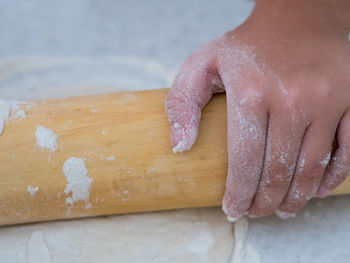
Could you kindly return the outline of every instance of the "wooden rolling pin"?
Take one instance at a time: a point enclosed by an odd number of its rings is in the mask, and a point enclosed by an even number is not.
[[[226,108],[225,95],[217,95],[205,109],[202,117],[199,137],[193,148],[185,153],[174,154],[170,146],[169,124],[163,108],[168,89],[155,90],[80,97],[57,100],[36,101],[29,103],[18,103],[12,110],[0,139],[0,225],[4,225],[62,219],[192,207],[215,206],[220,205],[224,190],[227,166],[226,149]],[[350,193],[350,180],[346,180],[333,194]]]

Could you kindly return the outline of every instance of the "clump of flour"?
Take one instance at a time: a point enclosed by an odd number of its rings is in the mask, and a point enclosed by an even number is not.
[[[319,163],[321,164],[323,168],[327,167],[328,164],[330,160],[331,156],[331,152],[328,152],[325,158]]]
[[[34,195],[38,192],[39,188],[39,186],[35,187],[28,186],[27,188],[27,192],[31,195],[33,196]]]
[[[280,210],[281,209],[278,209],[275,211],[275,215],[280,218],[285,220],[291,218],[295,218],[296,216],[296,214],[294,213],[292,213]],[[298,194],[300,193],[297,193],[297,197],[299,197]]]
[[[22,109],[21,110],[19,105],[21,105],[25,104],[27,109],[28,109],[36,104],[34,103],[27,102],[21,101],[8,101],[0,100],[0,136],[2,133],[4,128],[5,122],[9,119],[17,119],[22,120],[26,118],[27,116],[26,112]]]
[[[43,148],[49,149],[52,153],[53,152],[57,150],[57,141],[58,135],[56,134],[51,130],[40,125],[38,125],[36,130],[35,134],[37,141],[37,145]]]
[[[235,217],[227,216],[227,221],[232,223],[236,222],[239,218]]]
[[[14,115],[14,118],[22,120],[26,118],[27,116],[25,111],[21,109],[19,109],[19,111],[18,109]]]
[[[84,160],[80,158],[70,157],[72,158],[67,159],[64,164],[62,170],[67,179],[68,183],[65,189],[65,194],[72,192],[72,196],[66,198],[66,204],[72,204],[78,201],[83,200],[87,202],[89,198],[92,179],[87,176],[88,172]]]
[[[115,160],[116,157],[112,155],[107,157],[106,156],[106,160],[110,162],[111,161]]]

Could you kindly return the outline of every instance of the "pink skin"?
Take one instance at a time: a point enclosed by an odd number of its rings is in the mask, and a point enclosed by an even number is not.
[[[188,57],[176,78],[166,101],[166,108],[171,128],[171,141],[174,152],[182,152],[190,149],[195,142],[198,133],[201,111],[215,93],[226,92],[227,98],[228,134],[228,174],[223,202],[223,210],[230,218],[238,218],[247,213],[250,217],[260,217],[275,213],[282,218],[287,218],[292,216],[305,205],[310,198],[316,195],[322,197],[326,196],[347,177],[350,171],[350,46],[348,38],[350,30],[350,1],[346,0],[257,0],[255,9],[246,22],[236,29],[205,45]],[[332,149],[332,144],[336,138],[338,145],[337,149]]]

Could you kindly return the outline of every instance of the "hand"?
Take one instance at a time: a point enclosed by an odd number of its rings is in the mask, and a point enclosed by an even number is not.
[[[350,171],[350,45],[348,38],[350,30],[350,2],[346,0],[320,0],[302,1],[258,0],[252,14],[243,25],[202,47],[188,57],[177,76],[169,93],[166,103],[166,109],[171,127],[171,139],[174,153],[189,150],[194,143],[198,133],[201,111],[215,93],[226,92],[227,98],[228,130],[228,174],[225,194],[223,200],[223,209],[228,216],[238,218],[247,213],[250,217],[261,217],[275,213],[283,218],[288,218],[303,207],[309,199],[316,195],[323,197],[327,195],[346,178]],[[339,146],[331,150],[335,137]]]

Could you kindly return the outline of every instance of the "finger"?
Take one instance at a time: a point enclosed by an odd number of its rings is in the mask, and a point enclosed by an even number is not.
[[[169,92],[166,102],[166,110],[171,128],[171,141],[174,152],[182,152],[191,148],[195,141],[198,134],[199,125],[201,114],[201,109],[205,106],[212,96],[212,94],[223,90],[223,86],[219,76],[216,70],[215,47],[215,41],[203,47],[189,57],[185,62],[175,80]]]
[[[327,169],[324,177],[316,194],[320,197],[325,197],[340,184],[346,179],[350,172],[350,112],[348,111],[343,117],[340,123],[337,131],[338,147],[335,152],[333,157]]]
[[[230,218],[237,218],[242,216],[249,208],[253,199],[258,186],[263,166],[264,152],[266,137],[267,115],[267,110],[262,104],[255,101],[241,101],[246,98],[245,94],[233,94],[238,92],[243,89],[237,89],[234,93],[232,88],[226,88],[228,113],[228,175],[226,183],[226,188],[223,200],[223,210]]]
[[[326,123],[318,124],[314,123],[308,128],[303,140],[298,162],[290,188],[283,202],[275,214],[284,219],[294,215],[299,210],[314,196],[324,175],[331,156],[331,150],[335,128],[332,128],[332,124]]]
[[[249,216],[254,217],[266,216],[273,213],[282,202],[287,192],[292,179],[298,156],[302,139],[306,128],[306,122],[300,122],[296,123],[293,116],[286,110],[281,109],[278,111],[273,111],[269,119],[269,126],[265,154],[264,167],[262,177],[253,203],[249,211]]]

